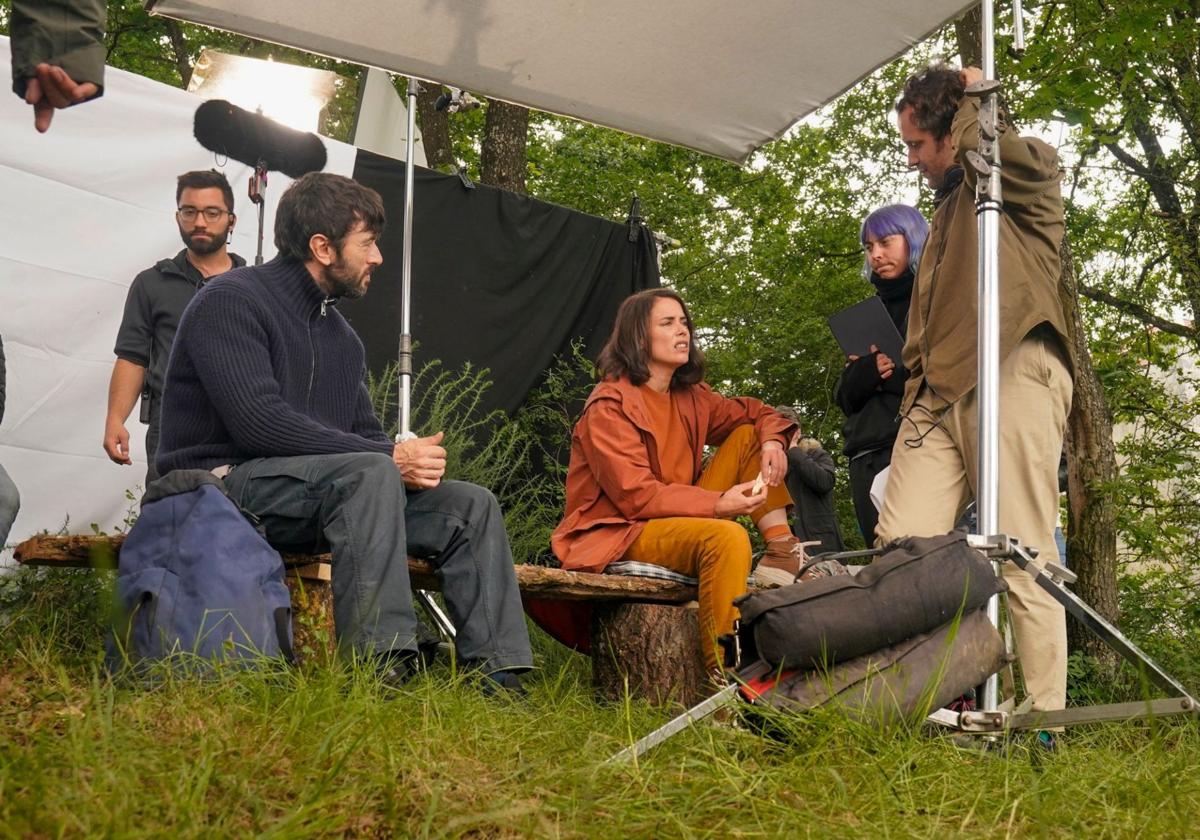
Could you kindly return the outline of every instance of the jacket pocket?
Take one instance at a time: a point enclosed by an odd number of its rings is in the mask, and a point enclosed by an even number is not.
[[[187,640],[181,640],[177,628],[173,626],[179,583],[177,576],[161,566],[145,569],[130,576],[117,578],[117,602],[120,613],[115,630],[117,647],[131,663],[144,659],[160,659],[181,649],[189,649]]]

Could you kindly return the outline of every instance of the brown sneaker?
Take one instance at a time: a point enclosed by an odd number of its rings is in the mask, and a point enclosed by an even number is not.
[[[760,585],[775,586],[786,586],[793,583],[805,560],[804,546],[795,536],[786,536],[769,541],[754,574],[754,578]]]

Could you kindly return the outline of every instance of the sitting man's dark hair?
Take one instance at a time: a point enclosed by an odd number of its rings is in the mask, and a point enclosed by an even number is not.
[[[338,246],[360,221],[366,230],[378,236],[387,222],[382,200],[377,192],[343,176],[320,172],[305,174],[293,183],[280,198],[275,219],[275,243],[280,256],[302,260],[310,258],[309,241],[315,234],[323,234]]]
[[[185,189],[204,189],[213,188],[220,189],[226,204],[226,210],[230,213],[234,213],[234,197],[232,189],[225,175],[217,170],[198,170],[182,173],[177,180],[176,201],[177,205]]]
[[[964,95],[965,88],[960,71],[939,62],[908,78],[901,97],[894,107],[897,114],[908,108],[913,109],[913,120],[917,127],[932,134],[939,141],[950,133],[953,118]]]

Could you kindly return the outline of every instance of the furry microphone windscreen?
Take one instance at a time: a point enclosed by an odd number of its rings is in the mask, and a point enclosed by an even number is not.
[[[315,134],[289,128],[259,114],[248,111],[223,100],[209,100],[198,106],[194,119],[194,135],[198,142],[206,149],[253,167],[262,159],[269,170],[281,172],[293,179],[310,172],[323,170],[327,160],[327,152],[320,138]]]

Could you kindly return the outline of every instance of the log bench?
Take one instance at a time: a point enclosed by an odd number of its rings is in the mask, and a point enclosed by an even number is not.
[[[585,573],[532,565],[516,565],[515,570],[523,601],[577,601],[591,604],[593,685],[599,698],[618,700],[627,692],[656,704],[675,704],[690,707],[710,693],[700,649],[695,586],[651,578]],[[330,555],[282,554],[292,597],[295,651],[303,658],[321,660],[333,655],[334,643]],[[115,569],[125,535],[39,535],[22,542],[14,551],[15,560],[23,565],[68,568]],[[430,562],[411,557],[408,562],[413,589],[440,591],[440,582]]]

